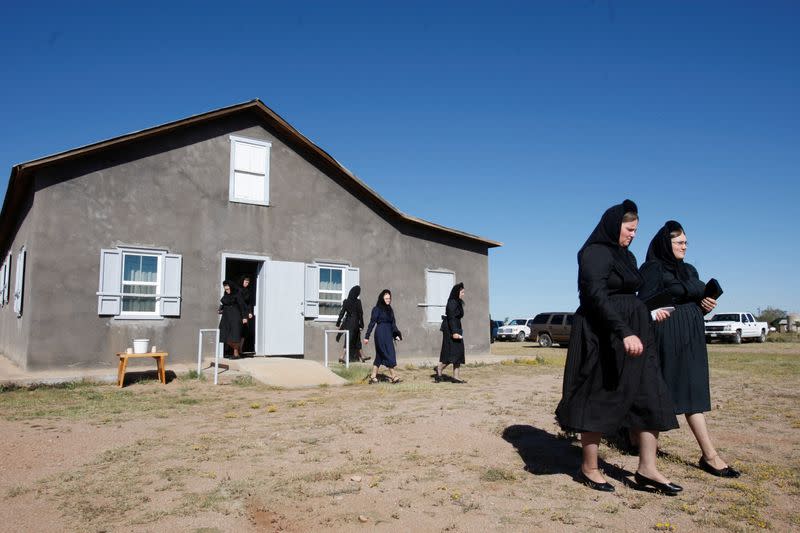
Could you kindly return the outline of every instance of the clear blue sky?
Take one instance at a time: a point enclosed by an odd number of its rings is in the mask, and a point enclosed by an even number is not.
[[[413,215],[503,242],[506,246],[490,251],[491,314],[498,317],[576,308],[576,253],[605,208],[629,196],[640,205],[641,227],[632,249],[641,262],[651,236],[669,218],[683,222],[690,244],[687,257],[705,278],[718,277],[725,291],[719,310],[752,310],[772,306],[800,312],[798,221],[800,190],[800,2],[753,1],[685,2],[562,1],[540,2],[327,2],[184,2],[171,8],[168,2],[40,2],[33,0],[0,6],[0,190],[4,191],[13,164],[258,97],[400,209]]]

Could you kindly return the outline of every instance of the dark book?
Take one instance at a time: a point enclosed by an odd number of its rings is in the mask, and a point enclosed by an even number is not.
[[[719,283],[715,278],[711,278],[706,284],[705,287],[704,296],[717,300],[724,292]]]
[[[672,297],[669,292],[663,291],[656,294],[652,297],[644,301],[647,308],[650,311],[661,308],[670,307],[674,306]]]

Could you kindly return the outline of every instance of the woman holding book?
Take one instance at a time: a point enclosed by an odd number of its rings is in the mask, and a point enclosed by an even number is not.
[[[677,414],[683,414],[702,451],[698,466],[712,474],[721,477],[738,477],[739,473],[722,460],[713,445],[708,432],[704,412],[710,411],[709,374],[703,315],[714,309],[717,300],[706,295],[706,285],[700,280],[696,268],[684,261],[688,244],[685,231],[677,221],[669,220],[656,234],[649,245],[646,261],[639,270],[644,280],[639,292],[640,299],[647,301],[665,293],[669,295],[675,308],[669,320],[656,323],[654,330],[663,376],[670,390]]]
[[[598,448],[602,434],[612,434],[621,426],[633,428],[640,441],[639,463],[635,475],[637,486],[650,487],[669,495],[676,495],[683,489],[658,471],[656,462],[658,432],[678,427],[667,387],[660,372],[650,324],[650,314],[645,304],[635,296],[642,282],[635,259],[629,248],[638,227],[638,211],[634,202],[627,200],[607,209],[594,230],[578,253],[578,283],[580,306],[575,313],[564,372],[562,398],[556,410],[556,417],[563,430],[581,433],[582,463],[576,476],[577,480],[596,490],[612,492],[614,487],[604,479],[598,464]],[[669,314],[662,311],[660,319],[669,320]]]

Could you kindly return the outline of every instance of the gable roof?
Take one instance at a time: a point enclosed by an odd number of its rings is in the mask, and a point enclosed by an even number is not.
[[[502,243],[436,224],[404,213],[387,201],[322,149],[302,134],[260,100],[254,100],[238,104],[153,127],[19,164],[12,167],[7,190],[0,215],[0,250],[5,249],[9,243],[16,219],[22,210],[23,201],[32,180],[28,179],[38,170],[49,166],[90,156],[140,140],[152,138],[239,113],[251,113],[281,134],[297,144],[307,152],[312,159],[326,171],[339,177],[345,186],[359,197],[373,201],[377,208],[396,221],[486,246],[490,248],[502,246]]]

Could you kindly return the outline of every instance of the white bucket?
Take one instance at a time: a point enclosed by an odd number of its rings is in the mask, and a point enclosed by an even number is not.
[[[149,339],[133,339],[133,350],[135,354],[143,354],[149,352]]]

